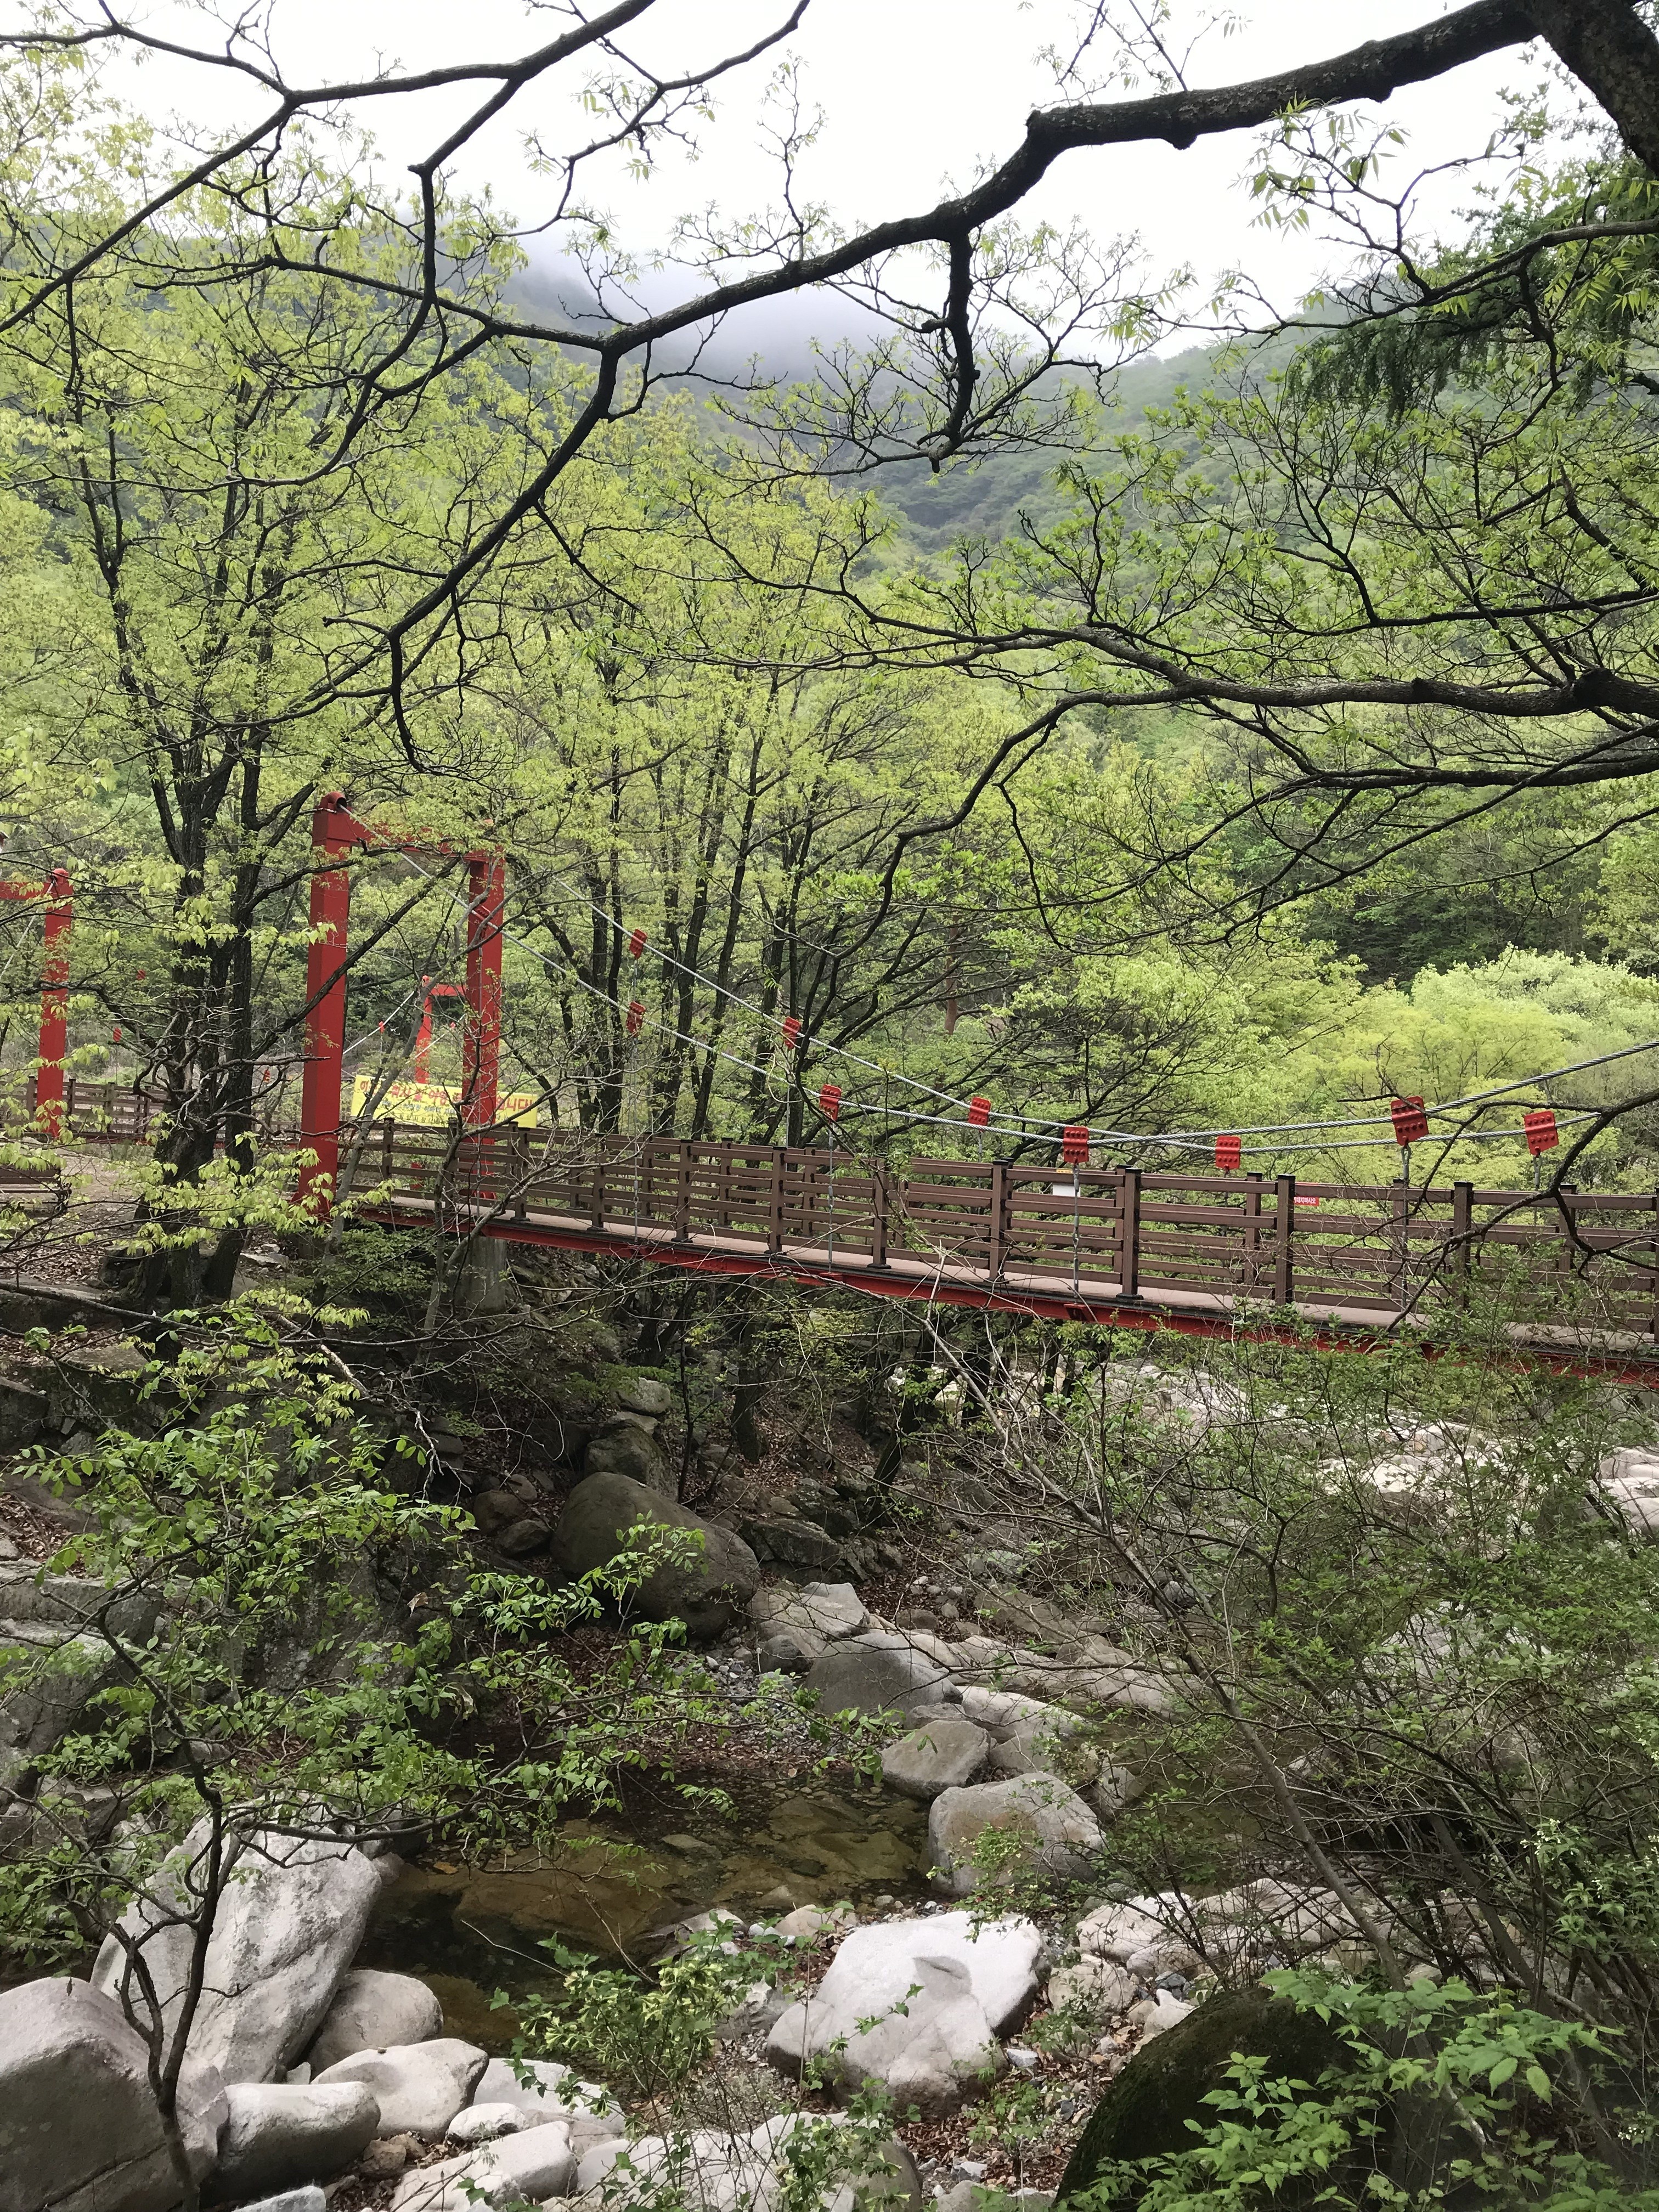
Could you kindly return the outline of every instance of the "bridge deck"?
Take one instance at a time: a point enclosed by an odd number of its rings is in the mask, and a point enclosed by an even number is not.
[[[1203,1334],[1272,1331],[1266,1314],[1287,1308],[1335,1340],[1374,1340],[1379,1328],[1425,1322],[1466,1301],[1477,1282],[1506,1291],[1518,1336],[1546,1351],[1595,1341],[1599,1364],[1638,1358],[1644,1382],[1659,1330],[1659,1194],[1565,1192],[1557,1195],[1450,1187],[1344,1186],[1243,1176],[1142,1175],[1133,1170],[1010,1166],[994,1161],[916,1160],[903,1178],[827,1151],[648,1138],[545,1135],[509,1128],[460,1136],[390,1121],[345,1134],[340,1183],[365,1216],[386,1222],[638,1257],[698,1272],[783,1274],[843,1285],[880,1296]]]

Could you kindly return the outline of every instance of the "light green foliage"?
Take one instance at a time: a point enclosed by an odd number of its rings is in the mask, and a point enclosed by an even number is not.
[[[610,1802],[619,1768],[669,1758],[679,1734],[710,1717],[698,1680],[672,1659],[676,1627],[637,1626],[595,1678],[574,1669],[556,1638],[679,1552],[673,1535],[653,1531],[580,1584],[556,1590],[532,1577],[478,1571],[471,1561],[463,1514],[420,1500],[416,1462],[392,1486],[379,1441],[350,1416],[349,1392],[288,1352],[266,1307],[246,1309],[170,1376],[185,1409],[162,1437],[109,1433],[95,1451],[74,1462],[37,1456],[37,1472],[82,1496],[97,1525],[68,1541],[55,1567],[97,1577],[111,1595],[94,1629],[113,1663],[113,1679],[58,1748],[34,1761],[44,1808],[31,1849],[0,1870],[11,1940],[42,1957],[67,1911],[82,1929],[114,1919],[184,1828],[202,1817],[234,1827],[280,1822],[383,1835],[429,1825],[461,1853],[550,1843],[564,1813]],[[66,1851],[50,1807],[60,1798],[70,1835],[73,1793],[89,1785],[115,1790],[125,1825],[120,1843]],[[161,1608],[153,1636],[131,1626],[138,1600]]]
[[[1206,2095],[1214,2118],[1194,2126],[1192,2148],[1154,2160],[1125,2161],[1066,2203],[1099,2209],[1133,2203],[1143,2212],[1256,2212],[1285,2202],[1400,2212],[1424,2212],[1447,2204],[1539,2207],[1539,2212],[1648,2212],[1659,2203],[1659,2186],[1641,2185],[1652,2127],[1649,2116],[1613,2103],[1604,2123],[1600,2156],[1563,2142],[1553,2108],[1556,2081],[1610,2083],[1619,2042],[1588,2021],[1562,2020],[1457,1982],[1386,1993],[1308,1972],[1269,1974],[1272,1988],[1334,2023],[1353,2056],[1351,2069],[1331,2069],[1317,2085],[1271,2075],[1266,2059],[1236,2058],[1226,2086]]]

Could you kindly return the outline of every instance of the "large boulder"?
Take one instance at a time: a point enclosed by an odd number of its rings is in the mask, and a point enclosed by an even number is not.
[[[900,1794],[929,1803],[945,1790],[969,1784],[985,1765],[991,1741],[985,1732],[947,1706],[936,1717],[928,1717],[908,1735],[884,1748],[882,1761],[883,1779]]]
[[[1095,1814],[1066,1784],[1048,1774],[1032,1772],[1002,1781],[945,1790],[933,1801],[929,1814],[928,1843],[936,1882],[950,1894],[968,1895],[980,1876],[974,1863],[975,1845],[988,1829],[1012,1835],[1023,1840],[1017,1867],[1020,1874],[1038,1870],[1064,1879],[1086,1878],[1103,1846],[1103,1835]]]
[[[948,2114],[1004,2064],[997,2033],[1024,2008],[1035,1991],[1041,1939],[1036,1926],[1023,1918],[976,1925],[968,1913],[955,1912],[925,1919],[871,1924],[846,1937],[819,1988],[782,2014],[769,2035],[765,2056],[779,2069],[796,2075],[811,2068],[845,2093],[871,2081],[885,2086],[901,2109],[914,2103],[929,2118]]]
[[[359,2083],[373,2093],[380,2109],[377,2134],[384,2138],[408,2132],[441,2137],[458,2112],[472,2100],[474,2090],[489,2062],[483,2050],[456,2039],[439,2039],[412,2045],[358,2051],[313,2077],[318,2084]]]
[[[315,2085],[238,2083],[227,2087],[228,2118],[221,2138],[211,2194],[219,2200],[240,2202],[312,2183],[329,2181],[353,2165],[376,2134],[380,2110],[372,2092],[361,2084]]]
[[[371,1970],[357,1970],[346,1974],[305,2057],[314,2075],[359,2051],[427,2041],[442,2033],[442,2010],[439,1999],[425,1984],[408,1975]]]
[[[589,1474],[573,1492],[553,1533],[555,1564],[574,1577],[606,1565],[622,1550],[629,1528],[641,1522],[701,1536],[701,1555],[684,1565],[660,1565],[628,1597],[628,1607],[649,1620],[680,1619],[693,1637],[709,1638],[720,1633],[747,1603],[759,1583],[759,1567],[751,1551],[732,1532],[704,1521],[690,1510],[617,1474]]]
[[[1299,2012],[1288,2002],[1253,1993],[1219,1993],[1137,2052],[1102,2098],[1074,2149],[1057,2191],[1057,2206],[1089,2190],[1118,2161],[1148,2159],[1193,2149],[1197,2139],[1189,2122],[1212,2126],[1221,2116],[1203,2100],[1224,2084],[1234,2053],[1267,2057],[1269,2075],[1316,2084],[1326,2069],[1347,2070],[1352,2056],[1335,2030],[1310,2012]]]
[[[308,1839],[263,1831],[227,1840],[222,1883],[206,1948],[201,1997],[188,2040],[191,2057],[216,2067],[227,2081],[263,2081],[298,2060],[316,2033],[364,1935],[380,1885],[374,1863],[350,1844],[333,1838]],[[201,1822],[167,1861],[99,1952],[92,1978],[95,1987],[145,2016],[147,2007],[131,1953],[141,1951],[168,2028],[175,2022],[191,1978],[196,1928],[209,1904],[208,1828]]]
[[[948,1668],[930,1653],[917,1648],[915,1640],[896,1632],[874,1631],[836,1642],[814,1663],[806,1674],[805,1687],[817,1694],[821,1710],[830,1714],[850,1710],[867,1717],[894,1711],[913,1723],[941,1705],[951,1679]]]
[[[478,2207],[504,2208],[538,2203],[568,2191],[578,2168],[567,2126],[554,2121],[502,2137],[458,2157],[404,2176],[392,2197],[392,2212],[478,2212]]]
[[[171,2212],[179,2191],[149,2083],[148,2047],[116,2004],[83,1981],[58,1978],[29,1983],[0,1994],[0,2212]],[[189,2165],[199,2182],[213,2166],[227,2114],[225,2087],[215,2069],[186,2063],[179,2085],[179,2112]]]

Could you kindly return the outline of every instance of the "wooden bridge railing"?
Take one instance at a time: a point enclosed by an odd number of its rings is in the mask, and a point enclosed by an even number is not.
[[[921,1158],[900,1177],[827,1150],[643,1137],[556,1136],[507,1127],[456,1139],[436,1129],[385,1121],[343,1145],[343,1187],[354,1194],[383,1193],[374,1212],[465,1223],[497,1208],[504,1231],[562,1229],[612,1243],[647,1242],[799,1258],[851,1269],[946,1273],[990,1285],[1053,1285],[1091,1296],[1210,1304],[1242,1300],[1363,1316],[1456,1301],[1472,1276],[1522,1283],[1540,1313],[1589,1273],[1602,1324],[1659,1337],[1659,1194],[1562,1193],[1559,1197],[1475,1187],[1349,1186],[1246,1175],[1159,1174]]]

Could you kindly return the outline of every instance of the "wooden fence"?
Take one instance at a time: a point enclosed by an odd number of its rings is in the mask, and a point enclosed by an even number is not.
[[[1474,1279],[1515,1286],[1540,1314],[1559,1311],[1573,1289],[1594,1284],[1601,1325],[1659,1336],[1659,1194],[1533,1193],[1484,1189],[1473,1184],[1350,1186],[1247,1175],[1157,1174],[920,1158],[902,1177],[827,1150],[660,1138],[603,1138],[505,1129],[464,1138],[389,1121],[344,1135],[341,1183],[385,1218],[437,1218],[458,1229],[490,1214],[500,1234],[569,1236],[622,1248],[655,1245],[806,1261],[842,1270],[927,1275],[994,1288],[1048,1287],[1089,1297],[1207,1306],[1250,1302],[1360,1318],[1458,1301]]]

